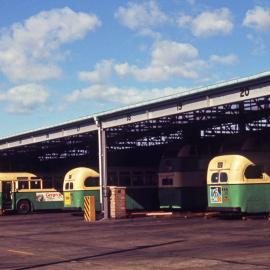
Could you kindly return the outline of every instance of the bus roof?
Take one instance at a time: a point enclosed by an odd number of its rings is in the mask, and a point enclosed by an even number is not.
[[[210,167],[210,163],[212,167],[215,162],[219,162],[223,160],[229,161],[229,160],[234,162],[237,160],[241,160],[241,162],[250,163],[257,163],[261,161],[262,160],[264,161],[269,159],[269,152],[240,152],[237,154],[233,154],[214,156],[216,157],[212,158],[209,164]]]
[[[99,177],[99,173],[92,169],[85,167],[77,167],[67,172],[65,176],[64,181],[65,181],[73,179],[74,181],[75,177],[77,179],[81,178],[84,179],[88,177]]]
[[[63,190],[65,191],[66,190],[66,186],[65,188],[67,182],[72,181],[73,183],[73,190],[80,190],[84,188],[84,183],[87,178],[92,177],[99,177],[99,173],[92,169],[85,167],[79,167],[71,170],[66,173],[64,180]]]
[[[26,178],[32,178],[30,177],[36,178],[37,176],[35,174],[27,172],[0,172],[0,180],[15,180],[19,177]]]

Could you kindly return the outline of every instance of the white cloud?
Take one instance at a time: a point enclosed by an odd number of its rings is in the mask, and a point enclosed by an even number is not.
[[[149,63],[142,67],[130,64],[128,62],[120,63],[116,63],[112,60],[104,60],[96,64],[95,69],[91,71],[83,71],[79,72],[79,79],[83,81],[88,81],[95,84],[107,83],[112,76],[113,75],[117,75],[121,77],[125,77],[129,76],[140,82],[156,82],[165,81],[171,79],[172,77],[177,78],[196,79],[200,77],[200,72],[204,69],[208,67],[207,63],[203,60],[199,58],[199,52],[195,47],[187,43],[177,43],[177,42],[162,40],[164,41],[157,41],[152,48]]]
[[[48,11],[44,11],[29,18],[22,23],[17,23],[6,29],[0,29],[0,69],[11,81],[26,80],[33,80],[35,81],[61,77],[62,70],[56,65],[59,58],[59,49],[61,45],[78,39],[82,39],[89,31],[93,30],[101,24],[98,18],[94,15],[80,12],[75,12],[68,7],[61,9],[55,9]]]
[[[196,4],[196,0],[185,0],[189,3],[187,4],[194,5]]]
[[[147,28],[143,28],[145,29],[141,29],[138,33],[140,36],[144,36],[152,38],[157,40],[162,38],[162,36],[159,32],[153,31],[154,30]]]
[[[203,12],[194,18],[183,14],[178,18],[177,23],[179,27],[184,27],[189,26],[193,35],[197,37],[208,37],[217,35],[221,34],[224,35],[231,33],[234,27],[230,10],[227,8],[223,8],[212,11],[207,11]]]
[[[6,92],[0,92],[0,101],[4,101],[7,105],[6,109],[8,112],[17,113],[28,113],[39,107],[46,102],[49,96],[49,94],[47,90],[42,86],[37,84],[27,84],[18,86],[15,87],[10,89]]]
[[[119,7],[116,13],[115,14],[115,18],[117,18],[121,24],[127,27],[132,30],[142,30],[148,28],[154,27],[163,23],[167,21],[168,19],[167,15],[163,12],[160,10],[155,1],[150,1],[142,4],[132,3],[128,3],[127,7]]]
[[[107,85],[103,85],[99,84],[100,85],[94,85],[87,88],[74,90],[71,94],[66,97],[67,102],[77,102],[83,100],[90,100],[95,101],[101,103],[112,103],[125,105],[132,104],[140,102],[147,100],[178,93],[184,90],[183,88],[169,88],[160,89],[156,88],[150,89],[144,89],[144,90],[136,88],[122,88],[114,86]]]
[[[207,67],[207,63],[199,58],[198,50],[190,44],[186,43],[180,43],[163,40],[155,43],[151,50],[151,55],[149,64],[144,67],[139,67],[136,65],[132,65],[127,62],[123,63],[116,63],[112,60],[104,60],[96,64],[95,69],[91,71],[83,71],[79,72],[79,79],[83,81],[88,81],[95,84],[101,84],[105,82],[108,82],[112,75],[117,75],[121,77],[130,76],[141,82],[156,82],[165,81],[173,77],[195,79],[199,77],[199,71],[203,68]]]
[[[180,43],[169,41],[164,40],[156,43],[152,50],[151,55],[151,60],[149,65],[143,68],[139,68],[139,67],[135,65],[131,65],[127,63],[116,64],[115,69],[116,73],[121,76],[133,76],[136,80],[141,81],[155,82],[168,80],[172,77],[190,78],[191,79],[198,78],[199,75],[198,72],[201,68],[207,66],[206,62],[198,58],[199,54],[197,49],[190,44],[184,43]]]
[[[177,20],[177,23],[179,27],[185,27],[190,25],[192,21],[192,17],[184,14],[182,14],[182,16],[181,14]]]
[[[79,79],[82,81],[88,81],[92,83],[101,83],[106,81],[111,77],[113,66],[113,61],[111,60],[104,60],[99,63],[96,64],[95,69],[94,71],[85,71],[79,72]]]
[[[236,63],[238,60],[238,56],[234,54],[231,54],[227,55],[222,55],[224,56],[218,55],[212,55],[210,58],[211,61],[216,63],[221,64],[230,65]]]
[[[262,7],[260,6],[256,6],[254,9],[250,10],[247,11],[243,23],[243,25],[254,29],[262,32],[270,31],[270,10],[267,8]]]
[[[247,39],[251,41],[253,44],[253,52],[251,52],[255,55],[261,55],[265,53],[266,49],[266,47],[264,41],[261,37],[260,35],[256,34],[257,35],[249,34],[247,35]]]

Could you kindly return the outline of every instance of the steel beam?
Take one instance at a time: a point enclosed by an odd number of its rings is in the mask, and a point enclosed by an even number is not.
[[[137,108],[137,110],[128,112],[125,114],[120,114],[116,116],[106,117],[101,117],[103,126],[103,128],[109,128],[121,125],[131,124],[132,123],[154,119],[162,117],[174,115],[192,111],[204,109],[232,103],[241,102],[246,100],[253,99],[270,95],[270,86],[267,85],[247,88],[247,87],[238,89],[223,91],[213,94],[204,96],[197,98],[192,98],[184,97],[169,103],[160,104],[153,107],[149,106],[148,108]]]
[[[108,219],[109,218],[108,199],[108,193],[107,180],[108,176],[107,167],[107,159],[106,138],[106,132],[102,127],[101,123],[98,123],[98,135],[99,155],[99,164],[100,184],[100,199],[102,207],[104,214],[104,219]]]
[[[90,123],[85,125],[79,126],[81,125],[75,123],[74,126],[62,128],[63,129],[53,130],[55,129],[49,130],[42,130],[37,133],[39,134],[35,134],[35,132],[18,136],[18,138],[7,138],[2,140],[2,143],[0,143],[0,150],[28,145],[57,139],[61,139],[66,137],[78,135],[90,132],[96,131],[97,129],[96,125],[94,123]]]

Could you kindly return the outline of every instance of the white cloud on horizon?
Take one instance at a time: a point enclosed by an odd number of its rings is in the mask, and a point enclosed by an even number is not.
[[[81,89],[74,90],[71,94],[66,96],[66,102],[77,102],[83,100],[89,100],[101,103],[113,103],[121,105],[127,105],[141,102],[153,99],[178,93],[187,89],[181,88],[182,87],[174,88],[169,87],[161,89],[157,88],[147,89],[142,89],[144,90],[138,88],[132,87],[123,88],[115,86],[100,84],[96,85],[93,85],[89,87]]]
[[[0,102],[4,102],[7,106],[5,108],[7,112],[14,113],[29,113],[47,102],[49,95],[49,91],[39,84],[35,84],[27,84],[14,87],[5,92],[0,92]]]
[[[239,60],[237,55],[233,54],[229,54],[227,55],[211,55],[210,60],[211,61],[219,64],[230,65],[234,64],[235,63]]]
[[[79,12],[75,12],[71,9],[66,7],[61,9],[56,9],[41,12],[29,18],[22,23],[15,23],[6,29],[0,29],[0,70],[9,80],[14,82],[22,80],[29,81],[38,81],[59,78],[62,73],[61,68],[57,65],[57,61],[64,55],[59,52],[61,45],[83,38],[88,32],[93,30],[101,24],[99,20],[95,15]]]
[[[213,11],[205,11],[195,17],[193,17],[183,14],[180,15],[177,21],[178,27],[186,27],[190,28],[193,35],[197,37],[204,37],[204,38],[213,36],[218,35],[226,35],[232,32],[234,26],[231,13],[228,8],[221,8]]]
[[[243,26],[249,27],[256,30],[257,31],[261,32],[265,32],[270,31],[270,9],[265,7],[257,6],[255,8],[247,11],[245,17],[243,21]]]

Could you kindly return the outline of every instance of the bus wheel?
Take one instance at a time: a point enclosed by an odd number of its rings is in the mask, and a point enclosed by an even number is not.
[[[30,212],[31,211],[31,207],[29,201],[25,200],[22,200],[18,202],[17,207],[17,212],[20,214],[26,214]]]

